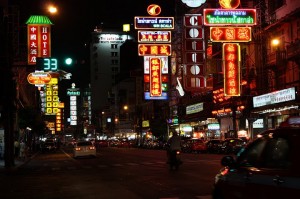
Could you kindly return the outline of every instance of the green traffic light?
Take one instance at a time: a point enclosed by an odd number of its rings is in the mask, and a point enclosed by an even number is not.
[[[65,64],[70,65],[71,65],[73,61],[72,58],[66,58],[65,60]]]

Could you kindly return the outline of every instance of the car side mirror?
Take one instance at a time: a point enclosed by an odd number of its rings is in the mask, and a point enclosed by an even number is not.
[[[226,166],[231,167],[235,165],[235,161],[233,157],[231,156],[224,156],[221,160],[221,164],[222,166]]]

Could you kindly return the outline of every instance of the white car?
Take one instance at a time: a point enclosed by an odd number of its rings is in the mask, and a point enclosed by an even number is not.
[[[91,156],[96,157],[96,148],[91,141],[78,141],[75,145],[73,149],[73,156],[74,158],[87,156]]]

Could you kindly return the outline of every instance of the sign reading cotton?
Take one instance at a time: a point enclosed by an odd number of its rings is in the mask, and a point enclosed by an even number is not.
[[[192,8],[198,7],[205,3],[206,0],[182,0],[183,3],[190,7],[194,7]]]

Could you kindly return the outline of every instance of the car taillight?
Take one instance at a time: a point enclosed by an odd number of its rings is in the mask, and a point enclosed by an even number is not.
[[[225,167],[227,168],[225,168],[222,170],[221,170],[220,174],[224,176],[224,175],[228,174],[229,170],[229,168]]]
[[[176,154],[179,155],[180,153],[180,151],[176,151]]]
[[[76,147],[75,149],[76,151],[80,151],[82,149],[80,147]]]

